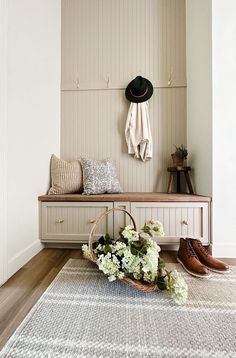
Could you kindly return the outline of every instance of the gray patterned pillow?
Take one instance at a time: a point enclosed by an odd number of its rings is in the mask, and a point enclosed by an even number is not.
[[[84,189],[83,194],[88,195],[94,194],[113,193],[118,193],[122,192],[122,191],[117,175],[116,168],[114,160],[110,159],[110,158],[102,160],[97,160],[85,158],[81,158],[81,162],[83,173],[83,185]]]

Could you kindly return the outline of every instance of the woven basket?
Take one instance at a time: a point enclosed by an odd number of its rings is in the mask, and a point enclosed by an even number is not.
[[[130,218],[133,224],[135,232],[137,229],[136,224],[133,217],[132,216],[129,212],[123,209],[113,208],[103,213],[95,222],[91,229],[89,237],[89,246],[90,258],[89,258],[92,262],[96,263],[97,259],[93,251],[94,234],[97,226],[107,215],[113,212],[117,212],[118,211],[126,213]],[[126,277],[120,280],[130,286],[135,288],[141,291],[148,292],[150,292],[159,291],[159,287],[155,284],[151,284],[145,283],[141,281],[135,280]]]

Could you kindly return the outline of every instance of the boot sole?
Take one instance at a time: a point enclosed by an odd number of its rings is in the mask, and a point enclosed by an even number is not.
[[[223,271],[224,270],[219,270],[211,268],[205,265],[203,266],[205,266],[211,271],[216,273],[223,274],[227,274],[231,272],[231,270],[230,269]]]
[[[211,274],[207,275],[203,275],[195,273],[187,269],[180,259],[177,256],[177,261],[182,265],[186,272],[187,272],[191,275],[195,277],[204,279],[208,279],[212,276]]]

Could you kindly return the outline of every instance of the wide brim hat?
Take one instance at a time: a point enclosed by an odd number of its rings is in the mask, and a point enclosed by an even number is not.
[[[142,77],[143,76],[138,76],[130,82],[127,87],[125,91],[126,98],[131,102],[138,103],[144,102],[150,99],[153,93],[153,86],[151,82],[147,79]]]

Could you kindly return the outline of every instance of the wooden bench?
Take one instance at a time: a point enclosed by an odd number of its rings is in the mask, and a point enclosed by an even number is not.
[[[143,225],[145,221],[152,219],[158,219],[163,223],[166,236],[157,240],[159,244],[168,245],[172,245],[178,243],[180,237],[193,237],[200,238],[205,245],[210,245],[211,241],[210,230],[210,210],[211,198],[204,196],[184,194],[149,193],[145,192],[141,193],[133,193],[93,195],[89,196],[76,194],[60,195],[43,195],[38,198],[40,205],[40,238],[42,242],[47,243],[61,244],[65,247],[80,243],[87,242],[88,236],[91,226],[99,215],[103,212],[114,207],[123,208],[131,212],[139,228]],[[126,214],[120,213],[106,217],[106,220],[99,225],[97,232],[98,237],[107,232],[114,236],[118,235],[119,228],[129,224],[129,220]]]

